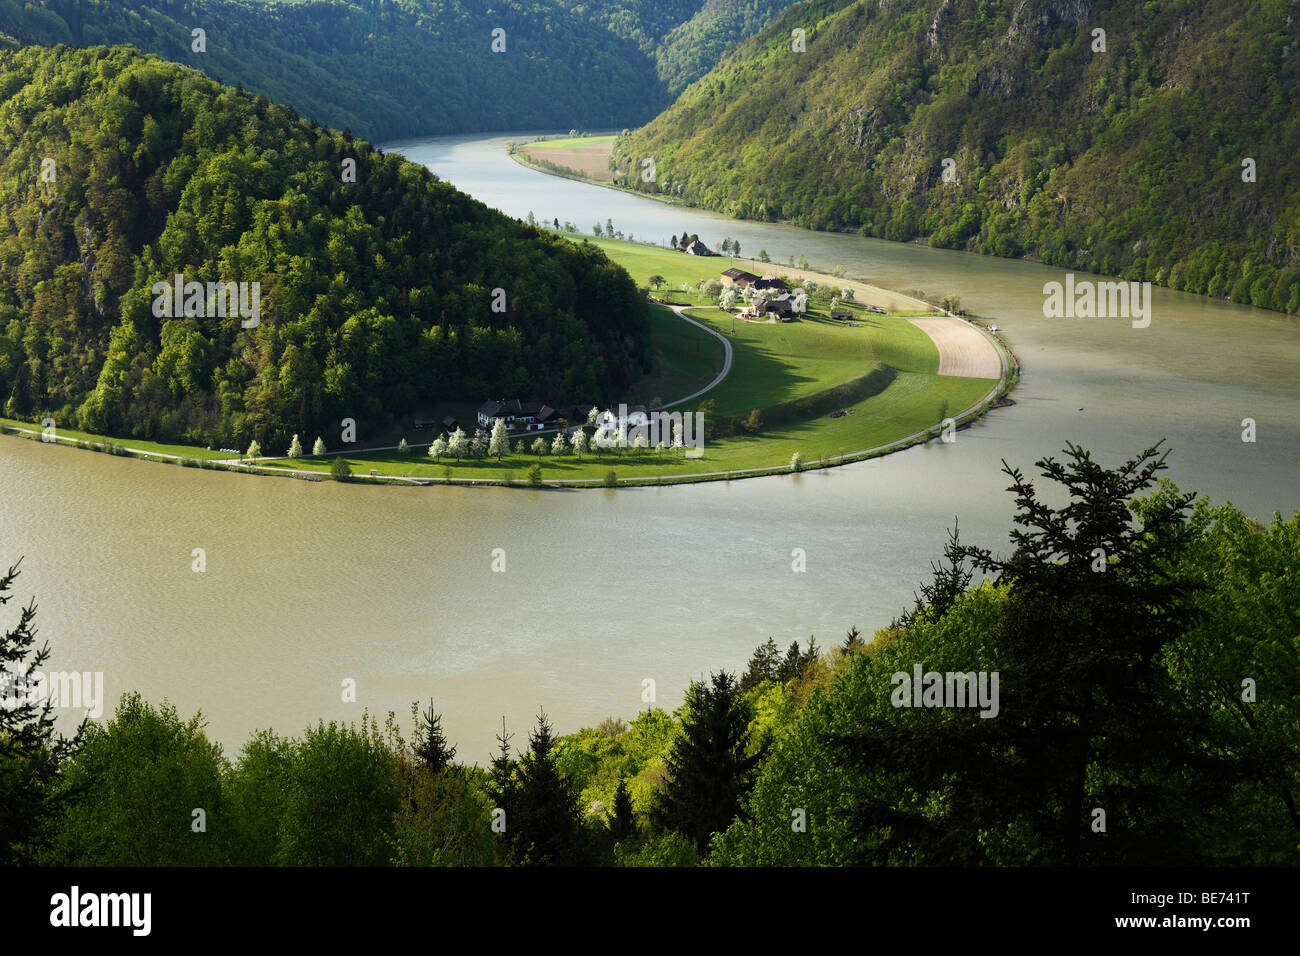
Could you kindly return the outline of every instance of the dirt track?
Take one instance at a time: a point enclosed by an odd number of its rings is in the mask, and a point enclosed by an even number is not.
[[[938,375],[996,379],[1001,376],[1001,361],[997,349],[983,334],[966,322],[952,317],[924,317],[907,319],[930,337],[938,349],[940,357]]]

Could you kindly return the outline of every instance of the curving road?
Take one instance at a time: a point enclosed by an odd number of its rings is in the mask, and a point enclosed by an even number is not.
[[[689,306],[670,305],[669,307],[681,318],[687,322],[707,332],[722,342],[724,349],[724,361],[722,369],[712,382],[692,394],[662,406],[668,408],[688,402],[713,389],[723,381],[731,370],[733,358],[733,348],[727,337],[710,327],[686,315],[685,311]]]

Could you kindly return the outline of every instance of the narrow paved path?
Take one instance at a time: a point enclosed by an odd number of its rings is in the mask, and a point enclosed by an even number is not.
[[[668,408],[688,402],[713,389],[723,381],[731,370],[733,359],[733,350],[732,345],[728,338],[709,326],[686,315],[685,311],[689,306],[670,305],[669,307],[681,318],[687,322],[707,332],[722,342],[724,349],[724,361],[722,369],[712,382],[692,394],[662,406]]]

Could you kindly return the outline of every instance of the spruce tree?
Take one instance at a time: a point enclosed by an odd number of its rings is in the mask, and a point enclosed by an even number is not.
[[[928,610],[931,619],[942,618],[960,595],[967,590],[973,578],[974,569],[967,565],[968,552],[961,547],[958,522],[954,518],[954,527],[947,532],[948,540],[944,549],[945,564],[931,563],[932,581],[921,585],[919,594],[914,593],[914,607],[902,613],[890,626],[897,628],[909,626]]]
[[[61,772],[61,764],[78,750],[86,724],[83,720],[71,740],[55,732],[52,700],[47,698],[39,705],[28,696],[34,679],[49,656],[48,642],[38,650],[32,650],[37,633],[34,623],[36,606],[33,600],[21,609],[15,627],[0,633],[0,866],[12,866],[31,861],[43,824],[55,811],[62,797],[53,797]],[[18,576],[21,559],[0,578],[0,608],[12,601],[13,584]]]
[[[861,633],[855,625],[847,631],[845,641],[842,646],[842,650],[845,655],[850,655],[861,649],[865,644],[861,637]]]
[[[683,834],[703,855],[713,834],[725,829],[742,811],[742,801],[751,789],[762,752],[747,755],[752,711],[731,674],[724,671],[712,675],[710,683],[692,682],[686,694],[680,733],[674,740],[667,759],[668,783],[656,802],[652,817],[657,826]]]
[[[811,663],[817,660],[819,653],[815,643],[815,637],[810,636],[807,651],[801,651],[798,642],[794,641],[787,650],[785,658],[776,666],[776,679],[783,683],[797,679],[803,675]]]
[[[435,775],[451,766],[457,747],[449,746],[441,727],[441,716],[434,711],[432,698],[428,711],[421,715],[421,724],[419,730],[419,738],[416,742],[414,753]]]
[[[509,835],[516,786],[515,777],[515,762],[511,759],[510,740],[513,735],[506,732],[505,718],[503,716],[503,730],[495,738],[498,742],[498,752],[493,758],[489,772],[489,778],[485,789],[498,808],[506,812],[506,831]]]
[[[773,637],[769,636],[768,640],[763,644],[758,646],[751,657],[746,671],[740,680],[739,689],[743,692],[747,692],[767,681],[777,680],[779,661],[779,653]]]
[[[508,822],[508,832],[512,833],[512,858],[517,864],[533,866],[557,866],[574,865],[583,862],[583,840],[578,795],[568,780],[559,773],[553,750],[555,741],[550,724],[544,712],[539,712],[537,727],[529,736],[530,751],[519,763],[515,788],[513,821]]]
[[[636,822],[631,798],[625,777],[620,777],[619,783],[615,793],[613,805],[613,813],[609,823],[610,834],[616,843],[624,842],[635,835],[636,829]]]
[[[1204,725],[1173,692],[1161,656],[1192,619],[1191,588],[1178,569],[1177,558],[1193,535],[1188,517],[1193,496],[1163,490],[1135,520],[1128,503],[1151,486],[1166,463],[1158,444],[1112,470],[1098,465],[1087,451],[1069,444],[1066,463],[1048,457],[1035,463],[1043,475],[1064,487],[1069,502],[1057,509],[1040,500],[1032,482],[1004,462],[1017,503],[1012,555],[1004,560],[983,549],[966,547],[955,553],[1007,588],[1006,603],[986,639],[1000,678],[998,715],[986,720],[975,709],[921,710],[909,721],[866,719],[856,733],[830,738],[858,769],[893,780],[889,795],[861,800],[852,817],[854,844],[861,848],[861,862],[955,865],[1017,862],[1050,865],[1159,865],[1197,863],[1197,851],[1186,825],[1213,789],[1253,773],[1235,755],[1215,753],[1203,746]],[[1096,830],[1098,808],[1106,814],[1106,832]]]

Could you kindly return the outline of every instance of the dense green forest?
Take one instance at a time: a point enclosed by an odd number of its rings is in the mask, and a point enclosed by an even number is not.
[[[1053,266],[1116,275],[1292,313],[1300,309],[1300,116],[1294,108],[1300,65],[1295,6],[1283,0],[1246,0],[1228,5],[1200,0],[1165,0],[1056,3],[1049,0],[933,0],[891,4],[852,0],[807,0],[789,8],[691,87],[660,117],[617,143],[614,160],[628,187],[662,193],[731,215],[905,241],[926,237],[932,245],[1011,257],[1030,256]],[[652,184],[628,174],[645,157],[654,157],[658,176]],[[805,52],[795,52],[795,30],[804,30]]]
[[[957,528],[912,605],[868,642],[853,628],[837,647],[760,645],[739,680],[723,670],[691,685],[674,714],[657,708],[559,737],[543,712],[524,741],[502,727],[497,754],[486,768],[459,760],[432,701],[405,731],[395,717],[313,726],[296,738],[256,732],[232,759],[205,736],[203,719],[126,694],[110,719],[65,736],[55,730],[51,708],[26,698],[0,711],[0,855],[5,863],[117,865],[941,865],[1297,865],[1300,855],[1300,515],[1258,523],[1230,505],[1212,505],[1160,478],[1166,459],[1157,446],[1111,468],[1071,445],[1062,459],[1040,459],[1036,478],[1005,468],[1016,505],[1009,556],[962,544]],[[920,670],[999,677],[991,708],[898,697],[899,679]],[[0,657],[14,674],[40,672],[48,647],[37,647],[33,602],[0,628]],[[0,608],[18,595],[17,570],[0,576]]]
[[[790,0],[705,0],[693,16],[676,26],[665,35],[654,51],[658,75],[671,95],[676,96],[715,65],[729,48],[759,31],[781,10],[790,5]]]
[[[0,394],[6,414],[95,432],[243,448],[253,438],[270,447],[285,444],[291,435],[336,431],[342,418],[380,426],[426,402],[518,395],[556,402],[600,401],[644,372],[649,359],[647,309],[631,279],[592,245],[575,245],[492,211],[417,165],[309,121],[263,97],[219,85],[196,71],[122,48],[28,48],[0,53],[0,216]],[[230,300],[208,284],[260,283],[260,317],[216,311]],[[204,283],[203,295],[160,308],[154,284],[174,281]]]
[[[728,45],[757,32],[787,0],[506,0],[488,8],[468,0],[39,0],[0,0],[0,41],[16,44],[134,45],[139,50],[190,65],[230,84],[237,82],[322,123],[377,141],[438,133],[551,128],[616,128],[645,122],[670,103],[673,96],[715,64]],[[493,30],[504,30],[504,51],[493,52]],[[194,50],[194,28],[205,30],[203,51]]]

